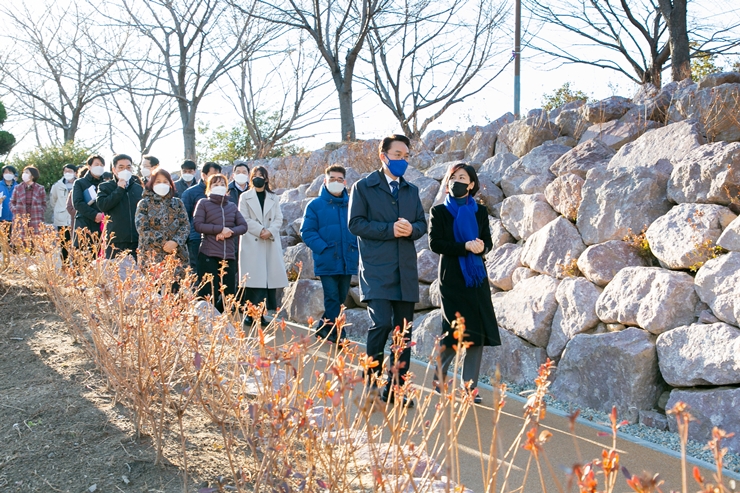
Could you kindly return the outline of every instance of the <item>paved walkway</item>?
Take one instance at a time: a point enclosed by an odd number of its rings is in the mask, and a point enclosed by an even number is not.
[[[569,488],[567,484],[567,474],[575,463],[601,458],[603,449],[608,449],[611,443],[611,436],[599,436],[599,432],[609,431],[606,427],[580,419],[576,422],[575,433],[571,435],[569,420],[560,412],[549,410],[541,428],[553,434],[543,449],[560,485],[557,484],[544,461],[542,465],[545,491],[557,492],[560,486],[563,491],[577,491],[577,487]],[[483,471],[489,459],[490,441],[492,436],[493,392],[489,386],[480,385],[479,390],[484,402],[469,411],[458,438],[459,450],[460,477],[464,485],[477,493],[485,492]],[[620,467],[625,467],[633,474],[647,473],[651,476],[657,471],[665,482],[661,487],[662,491],[681,491],[681,462],[675,453],[636,439],[618,437],[617,446],[620,457]],[[499,427],[500,444],[508,448],[522,428],[523,421],[522,414],[524,398],[507,393],[507,401]],[[511,473],[506,491],[512,491],[521,486],[530,453],[521,449],[511,465]],[[413,361],[411,370],[416,376],[415,384],[423,388],[424,396],[432,392],[432,373],[421,362]],[[704,477],[711,478],[713,473],[711,465],[693,460],[687,464],[687,478],[690,491],[698,489],[691,472],[694,464],[699,465]],[[523,492],[543,492],[536,465],[532,462]],[[630,491],[624,477],[620,472],[615,491]],[[290,323],[291,328],[308,332],[307,327]],[[322,349],[325,353],[332,350],[333,346],[327,343]],[[740,479],[740,474],[726,473],[726,477]],[[599,477],[599,483],[603,489],[603,477]],[[427,412],[431,418],[433,408]],[[501,491],[501,478],[497,489]],[[484,443],[479,444],[479,435]]]

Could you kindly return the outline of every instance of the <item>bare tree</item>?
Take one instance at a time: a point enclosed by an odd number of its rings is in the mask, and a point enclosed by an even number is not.
[[[269,156],[277,145],[287,145],[299,139],[290,134],[320,122],[326,122],[336,107],[332,105],[327,108],[326,101],[331,96],[315,97],[316,90],[327,82],[319,73],[321,61],[316,57],[310,56],[316,51],[307,46],[302,32],[296,40],[285,36],[288,46],[277,51],[271,56],[256,60],[248,59],[241,62],[238,73],[228,75],[233,91],[225,91],[226,94],[236,93],[236,98],[228,97],[244,123],[253,147],[253,155],[244,157],[261,159]],[[300,138],[309,138],[308,134]]]
[[[506,4],[490,0],[453,0],[446,2],[435,0],[401,0],[373,20],[368,43],[373,76],[365,81],[378,95],[384,105],[390,109],[408,137],[418,139],[432,122],[439,118],[450,107],[481,91],[492,82],[496,74],[493,69],[496,55],[502,53],[496,41],[503,34],[499,31],[505,19]]]
[[[353,109],[354,102],[352,86],[357,63],[371,27],[373,18],[389,4],[389,0],[258,0],[267,10],[261,17],[277,25],[285,26],[306,32],[316,45],[331,75],[338,96],[341,125],[341,140],[356,140],[356,134]]]
[[[145,2],[122,0],[126,25],[130,25],[151,42],[154,48],[161,56],[161,62],[143,60],[142,69],[149,75],[165,82],[168,89],[159,93],[168,95],[176,101],[181,122],[185,158],[196,159],[196,116],[201,103],[216,81],[244,60],[249,58],[269,40],[269,29],[264,29],[266,23],[259,23],[251,14],[256,4],[236,8],[225,0],[149,0]]]
[[[549,31],[546,36],[538,36],[531,42],[530,47],[566,63],[580,63],[613,70],[622,74],[640,85],[649,82],[660,88],[662,82],[662,72],[670,66],[674,81],[690,76],[690,58],[715,54],[731,54],[733,49],[740,45],[736,31],[738,24],[726,26],[706,25],[698,22],[691,26],[687,14],[687,0],[524,0],[533,17],[549,28],[555,27],[557,32]],[[584,43],[565,43],[558,35],[569,33],[575,39],[580,39]],[[583,54],[583,46],[600,48],[592,58]],[[697,41],[695,49],[690,46],[689,39]]]
[[[64,142],[73,141],[82,123],[83,114],[99,99],[109,94],[109,90],[104,81],[107,74],[122,58],[127,39],[127,33],[119,31],[109,32],[98,27],[90,12],[83,12],[77,3],[63,5],[56,3],[30,10],[25,4],[5,3],[0,11],[7,21],[2,37],[8,41],[6,62],[0,65],[2,87],[14,96],[16,114],[48,125],[61,132]]]
[[[153,144],[159,139],[172,133],[173,122],[172,118],[177,112],[177,106],[172,98],[162,94],[163,90],[160,86],[164,85],[162,76],[163,64],[155,64],[158,70],[152,77],[138,65],[128,62],[124,62],[115,70],[110,73],[106,82],[110,88],[110,95],[102,100],[112,126],[120,133],[127,135],[133,135],[141,155],[149,154]]]

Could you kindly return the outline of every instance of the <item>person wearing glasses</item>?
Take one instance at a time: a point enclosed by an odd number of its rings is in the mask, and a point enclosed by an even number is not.
[[[312,251],[314,263],[314,271],[322,282],[324,301],[324,313],[317,326],[316,337],[335,343],[338,338],[345,339],[334,330],[334,323],[349,292],[351,277],[357,274],[358,259],[357,237],[350,232],[348,226],[348,208],[349,196],[346,190],[346,169],[336,164],[325,169],[324,183],[319,195],[308,204],[305,212],[301,229],[302,239]]]

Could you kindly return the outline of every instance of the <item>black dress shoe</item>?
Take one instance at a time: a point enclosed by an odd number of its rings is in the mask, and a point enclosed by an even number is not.
[[[381,395],[381,400],[385,402],[390,402],[392,405],[395,401],[395,393],[390,391],[386,388]],[[415,407],[415,403],[413,399],[410,399],[403,395],[403,407],[410,409]]]

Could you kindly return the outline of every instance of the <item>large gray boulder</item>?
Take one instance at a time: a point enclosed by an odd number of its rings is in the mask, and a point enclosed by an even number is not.
[[[586,130],[581,137],[579,144],[592,139],[597,139],[601,141],[606,145],[616,151],[626,144],[633,141],[645,132],[654,128],[658,128],[660,124],[654,121],[646,121],[640,122],[630,121],[614,120],[601,124],[597,124],[593,125]]]
[[[581,192],[582,200],[578,212],[577,225],[585,244],[590,245],[623,238],[630,232],[639,232],[670,210],[671,205],[666,196],[666,186],[668,177],[655,168],[596,168],[589,171]]]
[[[441,295],[440,291],[439,280],[437,279],[429,286],[429,291],[430,301],[433,306],[438,308],[441,307]]]
[[[717,245],[729,251],[740,252],[740,217],[733,220],[724,230],[717,241]]]
[[[646,236],[653,254],[661,261],[663,265],[671,269],[686,269],[695,265],[699,265],[715,255],[713,247],[723,230],[737,216],[726,207],[718,205],[702,204],[679,204],[673,208],[665,215],[655,220],[646,231]]]
[[[503,224],[501,220],[492,216],[489,216],[489,226],[491,234],[493,246],[494,249],[505,244],[513,242],[514,240],[513,236],[507,231]]]
[[[521,263],[531,269],[541,273],[560,278],[564,277],[564,271],[567,264],[571,261],[577,259],[586,247],[583,243],[576,227],[569,221],[561,216],[552,221],[530,236],[524,245],[521,255]]]
[[[418,280],[424,283],[431,284],[438,277],[439,255],[428,249],[422,249],[417,255]]]
[[[695,316],[695,309],[699,300],[694,290],[693,277],[683,272],[675,272],[655,267],[626,267],[620,271],[606,287],[597,302],[596,311],[600,319],[606,323],[618,323],[631,326],[638,326],[656,335],[676,327],[693,323]]]
[[[500,214],[503,225],[512,235],[516,239],[526,239],[551,221],[557,218],[558,214],[551,208],[543,194],[534,194],[530,195],[516,195],[505,199],[502,204]]]
[[[427,169],[434,164],[434,160],[436,156],[432,150],[427,148],[415,153],[408,159],[409,165],[422,172]]]
[[[596,313],[596,305],[602,289],[582,277],[562,279],[556,292],[556,298],[558,305],[553,321],[551,334],[547,349],[548,356],[552,358],[559,358],[565,348],[568,341],[578,334],[587,332],[597,326],[600,321]]]
[[[487,175],[478,175],[480,189],[476,195],[476,199],[483,203],[487,208],[490,211],[494,210],[495,206],[504,200],[504,194],[500,188],[496,185],[491,180]]]
[[[694,419],[689,426],[689,438],[704,444],[712,439],[712,431],[714,427],[730,432],[735,432],[734,436],[722,441],[722,445],[734,453],[740,453],[740,428],[740,415],[737,411],[740,407],[740,388],[734,387],[721,387],[710,389],[673,389],[671,393],[665,409],[672,409],[679,401],[687,404],[690,412]],[[669,415],[668,420],[669,430],[675,433],[678,429],[675,416]]]
[[[489,158],[493,156],[494,150],[494,146],[497,136],[497,131],[491,132],[478,131],[474,136],[466,148],[465,159],[471,165],[476,168],[485,162]]]
[[[412,340],[414,344],[411,349],[413,355],[422,359],[427,359],[435,357],[434,351],[437,339],[442,336],[442,328],[443,318],[441,309],[435,309],[413,323]]]
[[[622,268],[633,266],[649,266],[649,261],[645,256],[641,255],[639,250],[625,241],[617,240],[612,240],[606,242],[590,246],[579,256],[577,263],[578,269],[588,280],[601,287],[606,286]]]
[[[494,184],[499,185],[505,173],[514,163],[518,161],[518,157],[510,152],[501,152],[503,153],[498,153],[485,161],[478,171],[478,175],[488,175]]]
[[[542,275],[522,280],[510,291],[492,297],[495,311],[499,325],[538,347],[545,348],[550,338],[551,325],[557,306],[555,294],[560,281],[547,275]]]
[[[621,117],[634,106],[630,99],[619,96],[612,96],[603,100],[590,103],[583,106],[582,111],[584,118],[590,123],[595,124],[599,124],[618,119]]]
[[[551,389],[552,393],[556,398],[609,413],[614,405],[617,409],[619,417],[633,423],[637,422],[640,410],[653,409],[662,391],[654,340],[650,334],[637,328],[628,328],[622,331],[599,334],[578,334],[569,341],[558,365],[556,377]]]
[[[513,289],[512,275],[515,269],[522,266],[520,259],[522,248],[520,245],[509,243],[501,246],[495,249],[486,256],[486,267],[490,283],[497,288],[507,291]]]
[[[558,177],[545,188],[545,195],[547,200],[553,208],[556,211],[571,221],[577,220],[577,214],[581,201],[581,191],[585,180],[576,174],[569,173]]]
[[[517,120],[502,127],[498,134],[496,145],[495,153],[504,152],[510,152],[521,158],[531,151],[531,150],[549,140],[553,140],[559,136],[559,131],[558,127],[545,118],[538,116],[530,116],[528,118]]]
[[[435,199],[440,187],[440,182],[432,178],[422,177],[414,180],[413,184],[419,188],[419,196],[425,211],[429,211],[434,204]]]
[[[360,308],[353,308],[351,309],[346,309],[344,312],[346,319],[344,328],[343,328],[345,335],[355,340],[362,341],[366,340],[368,332],[372,326],[372,322],[366,309]]]
[[[532,278],[541,274],[527,267],[521,266],[523,267],[517,267],[513,272],[511,276],[511,281],[513,286],[515,286],[520,282],[526,279]]]
[[[283,313],[291,320],[300,324],[306,324],[311,317],[314,321],[319,321],[324,312],[323,297],[323,290],[321,282],[316,280],[300,279],[287,286],[284,291],[282,305]]]
[[[564,154],[554,162],[550,168],[551,172],[558,176],[573,173],[585,179],[587,173],[590,169],[607,166],[611,158],[615,155],[615,151],[606,145],[601,141],[596,139],[592,139],[583,142]]]
[[[300,243],[284,250],[284,263],[287,269],[294,268],[297,272],[299,261],[302,265],[300,275],[300,279],[318,279],[314,272],[314,264],[312,252],[305,243]]]
[[[738,321],[736,314],[736,305],[740,304],[738,296],[738,286],[740,286],[740,252],[731,252],[713,259],[708,260],[698,271],[695,278],[696,291],[700,299],[709,306],[716,317],[724,322],[738,326]]]
[[[674,387],[687,387],[707,385],[725,385],[740,384],[740,329],[724,323],[710,324],[697,324],[675,328],[660,335],[656,343],[661,373],[666,383]]]
[[[527,342],[506,329],[500,328],[501,345],[493,347],[484,347],[481,365],[481,374],[494,378],[498,367],[502,380],[520,385],[531,385],[537,376],[539,367],[546,362],[547,356],[546,351]]]
[[[704,138],[697,123],[684,121],[647,131],[633,142],[625,144],[609,162],[609,167],[652,167],[661,161],[667,161],[674,165],[681,160],[691,151],[704,144]]]
[[[511,196],[519,194],[543,193],[548,183],[555,179],[555,175],[550,172],[550,168],[555,161],[571,149],[567,146],[549,143],[545,143],[532,150],[507,169],[501,181],[501,188],[506,196]]]
[[[583,133],[590,124],[583,118],[583,112],[581,108],[575,108],[573,109],[564,109],[555,117],[555,123],[561,130],[561,135],[567,136],[571,137],[577,141],[580,139]]]
[[[711,203],[725,205],[730,205],[740,194],[740,143],[716,142],[697,147],[684,155],[683,159],[675,164],[667,189],[668,197],[676,203]]]
[[[421,311],[429,309],[433,307],[431,300],[430,293],[430,284],[419,283],[419,300],[414,306],[414,311]]]
[[[686,118],[692,118],[698,121],[709,141],[724,141],[731,142],[740,141],[740,122],[736,116],[740,111],[740,83],[726,83],[716,86],[699,89],[692,93],[687,91],[679,100],[676,107],[681,117]]]

